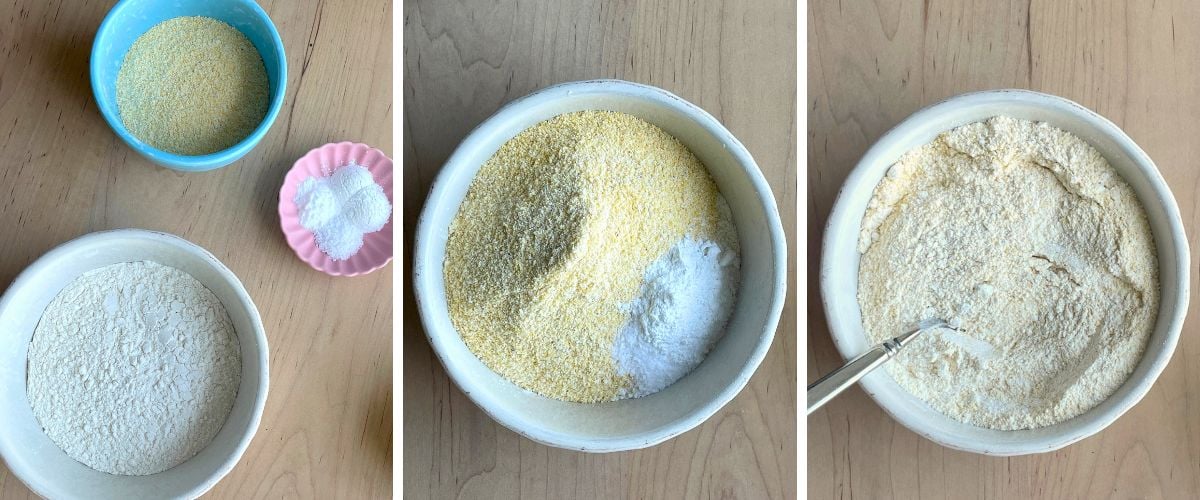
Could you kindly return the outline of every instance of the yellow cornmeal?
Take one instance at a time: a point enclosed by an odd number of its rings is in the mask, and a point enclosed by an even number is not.
[[[138,38],[127,53],[118,74],[116,89],[118,109],[125,127],[138,139],[164,151],[182,155],[201,155],[214,153],[231,147],[249,135],[265,117],[268,103],[268,81],[262,59],[256,49],[242,33],[221,21],[205,17],[178,17],[159,23]]]
[[[535,125],[508,141],[480,168],[450,228],[444,272],[451,320],[469,348],[490,368],[520,386],[549,397],[576,402],[610,401],[632,382],[617,372],[612,353],[615,336],[629,315],[619,307],[637,297],[646,268],[685,235],[727,242],[736,240],[725,226],[719,226],[718,191],[701,162],[685,147],[662,130],[628,114],[603,111],[586,111],[561,115]]]

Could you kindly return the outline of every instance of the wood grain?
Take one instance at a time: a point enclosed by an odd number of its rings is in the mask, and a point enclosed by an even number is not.
[[[1193,248],[1197,231],[1198,181],[1195,163],[1200,133],[1200,69],[1196,62],[1200,49],[1200,3],[1172,0],[1141,2],[935,0],[922,2],[814,1],[808,7],[808,252],[809,288],[808,381],[840,365],[824,320],[816,282],[822,229],[839,186],[856,161],[882,133],[922,106],[965,91],[1009,87],[1027,88],[1063,96],[1099,112],[1124,129],[1153,158],[1176,196]],[[1200,326],[1194,320],[1195,300],[1172,361],[1145,399],[1104,432],[1060,451],[1037,456],[998,458],[952,451],[919,437],[892,421],[861,390],[853,389],[808,418],[808,495],[812,498],[1199,498],[1200,489]],[[1196,286],[1196,254],[1192,257],[1192,288]]]
[[[404,151],[406,248],[412,248],[408,238],[433,178],[454,147],[474,127],[508,101],[556,82],[604,77],[626,79],[663,87],[711,112],[748,146],[770,183],[783,216],[790,250],[795,248],[795,5],[787,0],[624,2],[592,2],[584,0],[417,1],[404,6]],[[795,300],[787,300],[773,347],[745,391],[703,426],[651,449],[635,452],[594,455],[549,448],[523,438],[495,423],[466,398],[447,378],[424,337],[411,295],[406,291],[404,322],[404,497],[409,498],[669,498],[688,497],[795,498],[795,486]]]
[[[263,142],[241,161],[212,173],[184,174],[157,167],[140,158],[117,138],[98,113],[88,84],[88,61],[93,35],[112,1],[29,1],[0,4],[0,236],[0,286],[7,286],[21,269],[53,246],[86,232],[127,226],[175,233],[210,250],[240,277],[261,311],[270,345],[271,387],[261,427],[238,466],[208,495],[215,498],[375,498],[391,496],[392,422],[391,349],[392,305],[391,268],[363,277],[334,279],[311,269],[292,254],[278,227],[277,194],[284,175],[296,158],[322,143],[344,140],[365,142],[392,153],[391,2],[363,0],[311,2],[261,1],[281,33],[288,57],[289,79],[283,110]],[[19,481],[0,466],[0,498],[32,497]]]

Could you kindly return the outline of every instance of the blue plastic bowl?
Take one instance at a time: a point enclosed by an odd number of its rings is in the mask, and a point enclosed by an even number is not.
[[[120,138],[140,155],[156,164],[179,171],[192,172],[213,170],[227,165],[243,157],[259,143],[273,123],[282,107],[286,86],[286,57],[282,41],[272,21],[263,9],[252,0],[121,0],[109,12],[101,24],[94,40],[90,62],[90,80],[95,99],[103,117]],[[116,79],[125,55],[136,39],[158,23],[181,16],[204,16],[223,21],[242,32],[256,48],[264,63],[269,83],[269,105],[265,118],[251,134],[230,148],[209,155],[189,156],[170,153],[153,147],[132,135],[124,126],[116,102]]]

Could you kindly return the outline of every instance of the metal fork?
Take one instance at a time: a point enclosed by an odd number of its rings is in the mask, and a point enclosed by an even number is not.
[[[914,329],[876,346],[808,386],[807,391],[808,407],[807,414],[810,414],[872,371],[891,359],[906,345],[924,331],[937,328],[946,328],[958,331],[945,321],[940,319],[929,319],[923,321]]]

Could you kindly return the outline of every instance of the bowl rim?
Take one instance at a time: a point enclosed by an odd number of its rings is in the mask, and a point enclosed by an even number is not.
[[[757,164],[742,143],[714,117],[699,107],[661,88],[617,79],[594,79],[553,84],[507,103],[467,134],[434,178],[414,231],[412,279],[415,299],[425,335],[448,376],[470,400],[496,422],[524,437],[547,446],[589,452],[613,452],[644,448],[661,443],[700,425],[728,403],[744,388],[763,360],[773,341],[787,292],[787,249],[782,224],[773,193]],[[764,329],[746,363],[731,383],[716,393],[709,400],[678,419],[659,428],[624,436],[604,438],[586,438],[559,432],[552,432],[529,425],[521,414],[490,406],[475,394],[478,383],[465,375],[445,355],[447,338],[458,338],[458,333],[451,327],[443,329],[436,325],[425,283],[426,279],[442,279],[442,269],[426,269],[433,257],[427,243],[432,240],[434,228],[429,221],[437,201],[442,197],[450,178],[463,169],[474,166],[466,160],[491,133],[505,129],[505,123],[540,105],[569,96],[582,94],[599,94],[649,99],[671,107],[695,122],[724,144],[750,182],[767,220],[766,231],[771,242],[773,272],[772,293]],[[438,319],[450,320],[444,314]]]
[[[40,256],[21,271],[0,297],[0,311],[7,309],[14,291],[37,285],[30,276],[51,266],[51,261],[57,260],[74,251],[111,240],[135,238],[164,243],[198,255],[229,284],[246,310],[252,326],[254,343],[259,346],[256,359],[261,381],[256,390],[247,427],[239,432],[240,436],[232,453],[222,460],[214,472],[205,477],[183,493],[183,497],[196,498],[208,491],[232,470],[248,448],[261,423],[269,388],[269,348],[260,314],[243,284],[230,269],[204,248],[181,237],[165,232],[132,228],[124,228],[89,232],[59,244]],[[23,484],[40,497],[49,498],[50,494],[42,485],[47,481],[41,475],[31,476],[28,470],[20,467],[14,468],[9,455],[15,452],[0,442],[0,460]]]
[[[1103,410],[1099,404],[1080,416],[1095,412],[1102,415],[1098,420],[1075,428],[1069,428],[1057,435],[1006,443],[958,440],[940,434],[918,419],[901,417],[877,395],[881,388],[872,377],[863,378],[859,385],[892,419],[917,434],[948,448],[987,455],[1011,456],[1054,451],[1100,432],[1139,402],[1149,391],[1167,365],[1178,343],[1189,300],[1190,257],[1187,239],[1176,200],[1160,171],[1147,154],[1120,128],[1103,116],[1069,99],[1045,93],[1022,89],[996,89],[964,93],[946,98],[917,110],[881,135],[862,156],[840,187],[824,228],[819,280],[823,310],[831,337],[841,357],[846,361],[859,354],[850,351],[845,339],[856,333],[842,330],[839,323],[829,319],[832,312],[830,297],[836,295],[831,256],[835,224],[861,224],[861,217],[852,218],[846,195],[850,190],[865,189],[868,171],[906,131],[948,110],[966,105],[1012,102],[1030,103],[1039,107],[1054,108],[1079,117],[1100,134],[1114,140],[1129,156],[1137,172],[1146,179],[1157,198],[1154,203],[1161,206],[1167,220],[1168,241],[1155,240],[1156,245],[1171,247],[1178,269],[1174,276],[1159,278],[1160,287],[1168,283],[1178,291],[1175,303],[1159,302],[1159,320],[1164,321],[1163,312],[1173,313],[1165,317],[1166,340],[1157,346],[1147,345],[1143,360],[1153,350],[1159,354],[1149,367],[1145,377],[1137,380],[1127,379],[1123,384],[1133,384],[1112,407]],[[1144,205],[1148,201],[1138,197]],[[877,181],[868,186],[873,189]]]
[[[210,154],[189,156],[167,152],[143,142],[126,129],[118,113],[98,104],[104,101],[96,83],[99,79],[98,53],[102,42],[106,41],[116,20],[131,3],[142,0],[119,0],[108,12],[97,29],[89,56],[89,82],[98,111],[115,134],[131,149],[155,163],[181,172],[202,172],[218,169],[236,161],[250,152],[265,136],[281,111],[285,98],[287,86],[287,65],[286,54],[282,40],[275,25],[264,9],[253,0],[236,0],[247,6],[256,18],[267,27],[274,49],[279,55],[274,65],[278,74],[277,81],[268,85],[268,90],[278,87],[278,92],[271,98],[265,116],[250,134],[232,146]],[[267,63],[260,52],[260,59]]]

